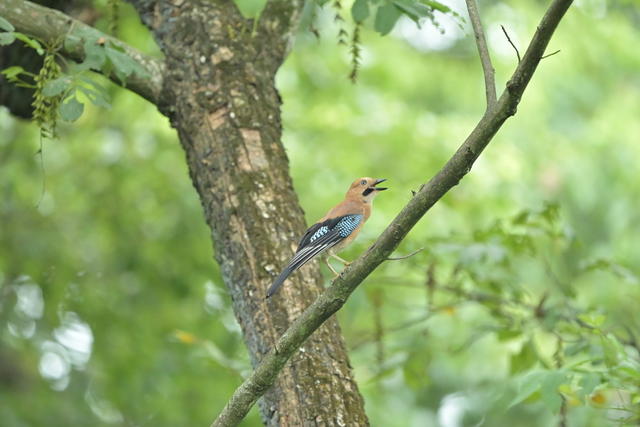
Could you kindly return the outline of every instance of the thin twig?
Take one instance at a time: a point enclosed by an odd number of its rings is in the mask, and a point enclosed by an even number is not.
[[[559,50],[557,50],[547,55],[542,56],[541,59],[544,59],[549,57],[555,55],[561,51]]]
[[[434,306],[434,295],[437,283],[435,276],[435,268],[436,262],[432,261],[429,265],[426,274],[426,278],[425,283],[427,290],[426,294],[427,302],[427,310],[431,310]]]
[[[424,322],[428,320],[436,314],[436,310],[434,310],[426,315],[422,315],[414,319],[408,320],[393,326],[385,328],[385,336],[401,331]],[[363,331],[357,335],[360,338],[356,340],[349,346],[349,351],[354,351],[362,347],[375,341],[375,333],[371,333],[370,331]]]
[[[480,58],[484,76],[485,84],[485,90],[488,110],[494,107],[497,101],[495,82],[495,71],[492,65],[491,60],[486,41],[482,24],[477,5],[475,0],[466,0],[467,8],[475,36],[476,44]]]
[[[517,48],[509,36],[504,26],[502,24],[501,26],[502,30],[506,37],[508,41],[514,49],[517,55],[518,63],[522,62],[521,61],[521,57],[519,52]]]
[[[393,261],[406,259],[411,257],[424,250],[426,248],[422,247],[406,255],[397,257],[389,257],[385,260],[389,261]]]

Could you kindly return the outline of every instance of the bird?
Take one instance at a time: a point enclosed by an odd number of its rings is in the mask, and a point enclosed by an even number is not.
[[[328,250],[329,256],[337,259],[346,265],[351,264],[335,254],[342,250],[354,240],[371,214],[373,200],[380,191],[388,190],[386,187],[377,187],[377,185],[387,180],[363,177],[354,181],[350,186],[343,201],[328,211],[326,215],[309,227],[301,239],[294,255],[288,264],[276,279],[267,291],[266,298],[271,298],[291,274],[313,258]],[[337,276],[338,274],[329,263],[327,258],[326,262],[333,273]]]

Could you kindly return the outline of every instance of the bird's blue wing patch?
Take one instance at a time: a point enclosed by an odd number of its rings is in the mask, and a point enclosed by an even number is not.
[[[363,215],[359,214],[354,214],[350,215],[345,215],[336,225],[337,230],[341,237],[344,238],[348,237],[358,226],[362,220]]]
[[[338,218],[338,221],[330,220],[328,224],[322,223],[318,229],[310,236],[309,243],[312,243],[319,238],[334,230],[339,234],[341,238],[346,238],[356,229],[362,220],[363,215],[359,214],[351,214],[353,215],[348,215]]]

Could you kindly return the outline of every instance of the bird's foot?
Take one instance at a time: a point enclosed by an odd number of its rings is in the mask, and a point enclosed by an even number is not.
[[[336,259],[342,263],[346,266],[352,265],[351,264],[352,262],[345,260],[337,255],[333,253],[331,253],[331,256]]]
[[[327,262],[327,267],[329,267],[329,269],[336,277],[340,275],[331,264],[327,258],[326,264]]]
[[[339,276],[340,273],[337,272],[329,262],[328,258],[327,260],[326,258],[326,264],[332,272],[334,275],[333,279],[334,279]]]

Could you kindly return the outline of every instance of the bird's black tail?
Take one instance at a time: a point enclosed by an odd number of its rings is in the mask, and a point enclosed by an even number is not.
[[[290,267],[292,266],[288,266],[288,267],[284,269],[267,291],[266,298],[268,298],[275,294],[276,292],[288,277],[295,269]]]

